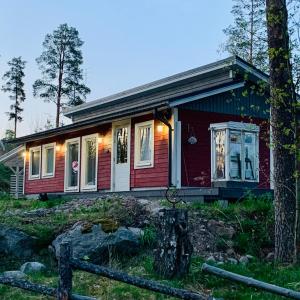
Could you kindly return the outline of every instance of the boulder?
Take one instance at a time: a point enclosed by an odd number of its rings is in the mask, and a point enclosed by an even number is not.
[[[38,272],[42,272],[42,271],[46,270],[46,266],[44,264],[37,262],[26,262],[21,266],[20,271],[26,274]]]
[[[55,252],[57,258],[59,254],[59,247],[60,243],[68,241],[71,243],[73,250],[73,257],[79,259],[88,260],[96,264],[100,264],[107,261],[113,255],[133,255],[137,253],[140,245],[139,236],[132,231],[124,227],[120,227],[115,233],[105,233],[102,229],[100,224],[92,225],[91,230],[87,232],[82,230],[84,224],[80,223],[77,223],[69,230],[60,235],[52,242],[52,246]]]
[[[225,226],[224,221],[210,220],[207,224],[208,229],[214,234],[222,238],[231,240],[235,234],[236,233],[234,228],[231,226]]]
[[[232,258],[228,258],[227,261],[228,263],[236,265],[237,263],[238,265],[238,261],[236,259]]]
[[[9,256],[13,256],[19,258],[27,258],[31,257],[34,253],[37,247],[37,243],[38,239],[36,237],[32,237],[21,231],[17,229],[8,227],[4,225],[1,225],[0,230],[0,254]]]
[[[16,270],[14,271],[9,271],[3,272],[3,276],[8,277],[10,277],[16,279],[24,279],[28,276],[27,275],[20,271]]]
[[[239,263],[243,265],[247,265],[249,262],[249,258],[246,256],[241,256],[239,259]]]

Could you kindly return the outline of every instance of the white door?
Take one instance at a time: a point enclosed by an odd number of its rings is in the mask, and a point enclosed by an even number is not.
[[[130,191],[130,124],[129,122],[114,126],[114,133],[113,158],[113,162],[112,191]]]

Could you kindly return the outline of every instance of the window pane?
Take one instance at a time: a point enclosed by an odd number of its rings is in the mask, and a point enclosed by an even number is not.
[[[85,185],[90,185],[94,186],[96,183],[96,139],[90,139],[92,140],[87,140],[85,144],[86,149],[85,150],[86,155],[85,162]]]
[[[127,158],[128,146],[128,128],[126,127],[122,128],[117,128],[116,131],[117,147],[116,152],[117,150],[117,164],[123,163],[127,163],[128,157]]]
[[[241,179],[241,134],[240,132],[230,131],[230,136],[229,141],[230,147],[230,167],[229,172],[231,180],[232,179]]]
[[[225,130],[219,130],[221,131],[216,131],[215,136],[215,150],[216,148],[215,155],[216,155],[215,160],[216,164],[215,165],[215,178],[220,179],[226,178],[225,177]]]
[[[68,177],[67,179],[68,187],[74,187],[78,186],[78,173],[79,169],[78,154],[78,147],[79,149],[78,143],[73,143],[75,144],[68,144],[67,151],[68,151],[67,172]]]
[[[54,148],[50,148],[46,149],[46,174],[53,174],[54,164]]]
[[[140,146],[140,161],[150,161],[151,159],[151,127],[141,127],[143,128],[139,128]]]
[[[31,175],[39,175],[40,165],[40,151],[32,151],[31,154],[31,165],[32,163],[31,170]]]
[[[244,142],[245,146],[245,179],[248,180],[252,180],[256,179],[255,168],[255,164],[256,144],[256,135],[252,133],[245,133],[245,138]]]

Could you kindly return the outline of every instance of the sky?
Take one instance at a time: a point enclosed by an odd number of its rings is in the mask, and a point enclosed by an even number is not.
[[[223,29],[233,22],[233,18],[231,14],[232,0],[87,0],[9,0],[0,0],[0,78],[0,87],[3,83],[2,76],[8,68],[7,63],[11,58],[20,56],[26,61],[25,80],[26,99],[24,104],[23,121],[18,124],[18,136],[26,135],[34,132],[36,128],[44,125],[47,119],[55,120],[55,103],[44,103],[41,99],[33,97],[32,90],[32,85],[35,80],[40,78],[41,74],[35,61],[42,51],[42,44],[46,34],[51,32],[64,22],[76,28],[84,44],[82,48],[84,63],[82,67],[84,71],[85,83],[92,91],[88,96],[87,101],[93,100],[130,88],[205,64],[213,62],[229,55],[218,51],[225,40]],[[3,137],[6,129],[13,129],[13,124],[6,115],[12,102],[7,95],[0,91],[0,138]]]

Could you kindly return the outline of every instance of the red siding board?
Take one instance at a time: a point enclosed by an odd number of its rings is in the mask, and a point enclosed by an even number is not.
[[[156,128],[160,121],[155,120],[154,125],[154,166],[150,168],[134,169],[134,142],[135,134],[134,130],[136,122],[137,123],[143,122],[154,119],[152,115],[144,116],[132,119],[131,128],[132,128],[131,135],[131,175],[130,184],[131,188],[163,187],[167,186],[168,182],[168,130],[164,127],[163,133],[157,132]]]
[[[182,186],[188,186],[211,187],[211,157],[210,132],[208,129],[211,123],[215,123],[232,121],[241,122],[252,122],[260,126],[259,158],[260,162],[259,167],[259,172],[260,180],[258,186],[262,188],[269,188],[269,168],[270,152],[265,140],[268,135],[268,128],[263,119],[250,119],[239,116],[188,110],[179,110],[179,119],[182,124]],[[197,144],[191,145],[187,141],[191,134],[195,134],[198,140]]]

